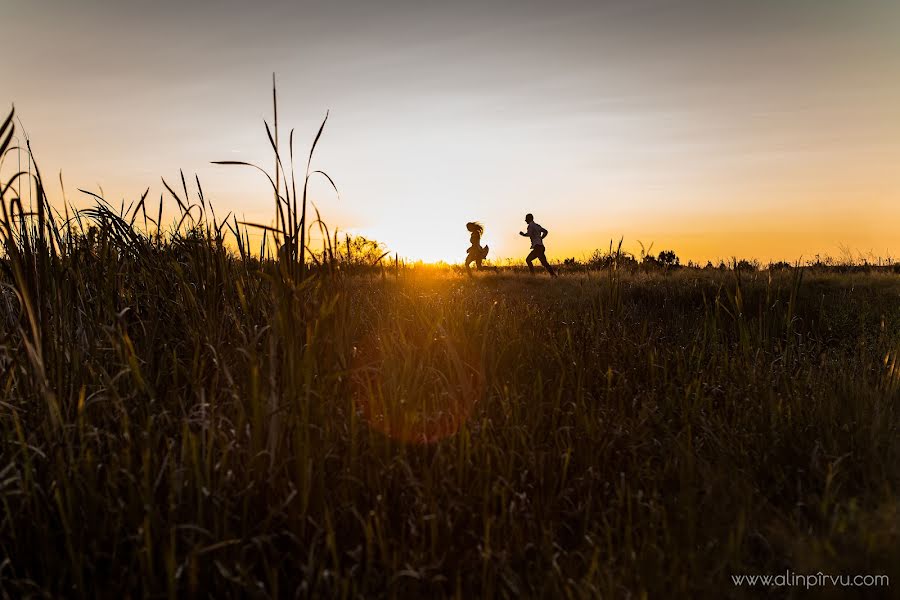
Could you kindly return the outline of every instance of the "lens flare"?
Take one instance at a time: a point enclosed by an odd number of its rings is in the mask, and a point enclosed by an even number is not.
[[[354,362],[355,402],[370,427],[395,440],[416,444],[431,444],[456,434],[469,418],[482,392],[483,378],[478,354],[467,344],[451,338],[442,326],[417,329],[401,326],[392,331],[384,331],[368,336],[358,347]]]

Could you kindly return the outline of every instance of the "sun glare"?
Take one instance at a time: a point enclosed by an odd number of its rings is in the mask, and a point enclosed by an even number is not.
[[[386,244],[386,249],[391,252],[391,257],[395,253],[406,260],[415,261],[420,260],[427,263],[446,262],[451,264],[460,262],[464,259],[468,245],[468,234],[464,227],[464,221],[457,228],[443,224],[437,224],[427,229],[417,227],[416,222],[404,221],[395,221],[376,224],[365,229],[367,235]]]

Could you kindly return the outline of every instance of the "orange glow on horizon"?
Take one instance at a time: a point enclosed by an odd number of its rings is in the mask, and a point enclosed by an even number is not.
[[[482,221],[492,261],[522,260],[529,243],[518,236],[526,211],[551,232],[546,242],[550,259],[584,258],[623,236],[626,250],[640,253],[638,241],[697,262],[735,257],[791,261],[818,254],[887,257],[900,255],[900,77],[900,3],[725,3],[676,5],[652,0],[627,7],[604,3],[492,7],[489,3],[461,12],[450,4],[412,3],[408,6],[360,3],[352,10],[274,1],[266,12],[240,3],[210,10],[198,5],[75,3],[52,0],[5,6],[7,48],[31,48],[34,39],[51,39],[71,60],[61,61],[57,51],[19,52],[6,68],[1,104],[14,102],[49,187],[63,170],[69,200],[78,207],[92,202],[76,189],[103,190],[111,203],[136,201],[149,185],[151,199],[165,193],[159,177],[175,183],[182,168],[190,180],[196,172],[218,214],[264,224],[274,220],[271,192],[260,173],[209,164],[216,160],[241,160],[273,169],[274,159],[262,120],[272,121],[272,71],[277,72],[282,155],[292,128],[299,171],[326,110],[331,113],[311,166],[328,172],[340,188],[340,201],[319,177],[309,191],[327,224],[381,241],[391,252],[411,260],[462,262],[468,244],[467,220]],[[62,194],[51,188],[51,199],[61,203]],[[170,43],[158,44],[163,27]]]

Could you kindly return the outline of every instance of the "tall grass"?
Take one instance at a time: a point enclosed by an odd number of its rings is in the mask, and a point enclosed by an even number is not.
[[[306,253],[308,190],[310,178],[314,175],[321,175],[330,183],[335,193],[339,193],[336,185],[333,180],[324,170],[311,170],[312,159],[317,145],[321,137],[328,118],[328,112],[321,124],[310,148],[298,207],[298,196],[294,164],[294,129],[290,131],[288,148],[289,152],[287,169],[283,163],[279,139],[276,80],[273,73],[273,105],[274,127],[269,126],[268,122],[264,122],[265,128],[275,159],[274,176],[257,165],[241,161],[214,161],[212,164],[244,166],[253,168],[261,172],[267,179],[273,188],[275,203],[276,227],[253,223],[241,223],[273,233],[275,244],[279,247],[278,258],[283,270],[293,279],[302,281],[305,274],[306,264]],[[326,245],[332,239],[317,212],[316,223],[324,233]]]
[[[345,257],[331,240],[314,264],[308,258],[303,192],[295,191],[279,161],[272,187],[281,216],[267,232],[288,249],[274,255],[250,249],[246,227],[230,216],[217,221],[197,182],[197,201],[167,185],[181,216],[168,228],[142,198],[131,207],[114,208],[99,197],[94,208],[58,219],[36,171],[37,212],[23,212],[18,184],[2,187],[2,337],[0,343],[0,588],[6,596],[425,597],[734,597],[750,593],[731,586],[730,573],[781,572],[888,573],[898,585],[898,549],[900,288],[896,276],[680,271],[661,273],[608,270],[551,280],[512,273],[469,280],[450,272],[398,268],[392,277],[341,268]],[[11,120],[0,129],[3,153],[10,149]]]

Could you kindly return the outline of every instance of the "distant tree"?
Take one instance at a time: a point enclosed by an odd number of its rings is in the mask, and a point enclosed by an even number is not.
[[[605,262],[605,256],[604,252],[599,249],[595,249],[591,255],[587,258],[586,264],[589,269],[596,270],[604,268]]]
[[[661,267],[659,260],[652,255],[648,254],[643,257],[641,262],[641,266],[645,268],[652,269]]]
[[[658,263],[663,266],[669,268],[680,267],[680,260],[674,251],[670,250],[660,252],[657,258]]]
[[[785,261],[776,261],[778,262],[773,262],[768,265],[768,269],[771,271],[781,271],[790,269],[792,266],[791,264]]]
[[[596,248],[587,260],[586,265],[589,269],[596,270],[606,269],[615,265],[617,269],[629,268],[632,269],[636,267],[638,263],[632,254],[625,252],[606,252]]]
[[[638,265],[637,261],[633,255],[629,253],[621,253],[616,259],[618,268],[621,269],[625,268],[630,269],[635,269]]]
[[[357,235],[346,234],[343,240],[335,239],[324,250],[310,251],[308,255],[312,257],[314,262],[323,263],[330,261],[336,262],[338,266],[346,269],[353,268],[369,267],[377,264],[387,255],[388,251],[382,243]]]
[[[822,268],[831,267],[835,265],[836,263],[835,259],[828,255],[824,255],[816,254],[813,260],[808,260],[806,264],[810,267]]]
[[[758,263],[755,261],[749,261],[745,259],[741,259],[735,263],[734,268],[738,271],[743,271],[752,272],[758,270]]]

